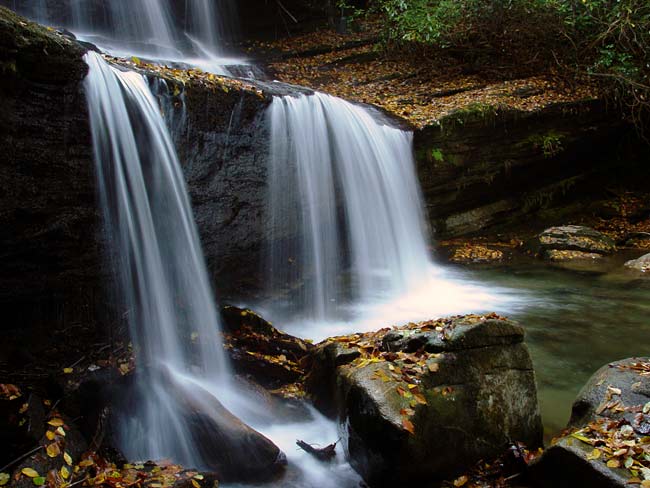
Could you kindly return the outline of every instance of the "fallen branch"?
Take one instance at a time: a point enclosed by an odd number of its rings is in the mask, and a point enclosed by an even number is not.
[[[321,461],[329,461],[336,456],[336,446],[339,441],[322,448],[317,448],[301,440],[297,440],[296,443],[299,447],[316,458]]]

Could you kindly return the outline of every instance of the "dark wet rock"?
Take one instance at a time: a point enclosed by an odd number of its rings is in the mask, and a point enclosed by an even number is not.
[[[629,486],[631,478],[643,479],[644,475],[638,463],[633,467],[636,475],[623,466],[625,459],[632,451],[618,459],[618,467],[608,467],[607,462],[617,458],[613,454],[621,447],[627,448],[643,444],[643,440],[650,430],[650,414],[648,410],[650,402],[650,357],[625,359],[605,365],[594,374],[580,392],[573,405],[569,426],[571,431],[546,450],[542,456],[531,468],[531,479],[536,486],[557,488],[583,486],[602,488],[621,488]],[[603,449],[596,458],[593,454],[595,447]],[[587,439],[603,439],[596,442],[583,442]]]
[[[41,447],[12,468],[12,488],[33,488],[35,484],[33,478],[22,473],[23,468],[30,468],[36,471],[40,477],[62,481],[63,479],[60,474],[62,468],[72,473],[71,465],[80,460],[81,456],[88,448],[88,442],[81,434],[72,420],[59,412],[48,409],[46,415],[40,419],[40,425],[33,425],[38,431],[43,433],[36,445]],[[66,461],[66,454],[70,457]]]
[[[283,471],[286,464],[286,457],[273,442],[243,422],[222,405],[217,398],[197,384],[191,384],[180,381],[164,370],[146,370],[133,375],[126,375],[122,381],[114,385],[112,391],[115,396],[113,404],[113,415],[127,416],[136,409],[138,404],[145,401],[143,393],[138,386],[138,381],[147,381],[148,375],[155,375],[176,403],[178,419],[192,435],[195,447],[206,469],[216,474],[221,481],[262,481],[271,479]]]
[[[642,256],[636,259],[625,262],[625,267],[635,270],[639,271],[644,272],[650,271],[650,253]]]
[[[28,326],[42,326],[37,335],[47,338],[53,330],[80,323],[89,330],[107,329],[107,324],[121,323],[124,310],[116,309],[114,296],[108,293],[112,273],[102,249],[105,243],[96,197],[93,155],[83,81],[88,68],[82,58],[87,48],[68,37],[37,25],[1,7],[0,12],[0,102],[3,108],[0,118],[0,143],[5,149],[0,167],[4,191],[0,197],[0,286],[0,302],[4,311],[3,329],[27,330]],[[166,84],[155,81],[164,75],[149,71],[148,76],[164,110],[179,153],[210,274],[220,297],[251,296],[260,285],[261,253],[264,243],[264,216],[269,138],[265,112],[273,97],[311,91],[277,83],[249,82],[214,88],[197,78],[181,84],[167,78]],[[0,346],[0,360],[7,353]]]
[[[548,259],[558,260],[585,259],[593,259],[592,254],[604,255],[610,254],[616,250],[615,242],[609,237],[602,233],[588,227],[573,225],[565,225],[567,226],[552,227],[545,230],[530,243],[529,247],[536,253]]]
[[[587,100],[574,103],[560,103],[530,112],[499,108],[477,103],[444,117],[440,122],[415,130],[414,141],[417,168],[427,210],[438,237],[445,238],[472,235],[487,229],[531,225],[531,215],[548,206],[565,205],[567,200],[579,201],[585,189],[602,183],[589,183],[597,172],[621,175],[612,144],[630,133],[621,119],[612,115],[603,101]],[[544,140],[556,143],[554,151],[544,150]]]
[[[496,317],[466,316],[408,325],[404,328],[329,340],[319,344],[313,354],[307,387],[318,408],[328,415],[335,415],[346,424],[349,437],[348,448],[352,464],[371,486],[394,486],[445,479],[470,466],[477,461],[502,454],[511,441],[518,440],[532,447],[541,444],[542,431],[531,359],[523,340],[523,329],[512,322]]]
[[[246,376],[257,383],[267,388],[278,388],[296,382],[304,373],[301,362],[315,346],[310,343],[279,331],[254,311],[226,305],[222,310],[225,343],[235,369],[238,373]]]
[[[22,392],[17,386],[9,384],[0,385],[0,464],[4,465],[8,463],[18,454],[24,454],[33,448],[44,434],[45,430],[45,407],[41,399],[36,395]]]
[[[646,249],[650,249],[650,233],[646,232],[635,232],[626,236],[625,245],[629,247],[639,248]]]

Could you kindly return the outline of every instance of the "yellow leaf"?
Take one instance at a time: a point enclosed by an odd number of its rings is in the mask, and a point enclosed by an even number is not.
[[[610,459],[607,463],[607,467],[612,468],[619,468],[620,466],[620,462],[616,459]]]
[[[437,363],[429,363],[428,366],[429,371],[432,372],[437,372],[439,369],[439,364]]]
[[[35,470],[32,468],[26,467],[21,470],[21,473],[31,478],[34,478],[39,476],[39,473]]]
[[[55,427],[59,427],[64,425],[64,423],[62,419],[60,418],[54,418],[49,421],[48,420],[48,424]]]
[[[48,431],[50,430],[46,431],[46,438],[49,440],[54,440],[56,436],[56,434],[52,431]]]
[[[469,480],[468,476],[464,475],[455,480],[453,483],[454,487],[461,487],[465,485]]]
[[[60,469],[60,474],[62,478],[67,480],[69,478],[70,474],[70,473],[66,466],[62,466]]]
[[[65,451],[63,456],[65,463],[69,465],[70,466],[72,466],[72,459],[70,455],[66,452]]]
[[[47,456],[53,458],[59,456],[61,452],[58,443],[52,443],[47,446],[46,450]]]
[[[588,444],[593,444],[593,441],[590,439],[584,436],[577,433],[572,433],[571,436],[579,440]]]
[[[64,431],[63,427],[58,427],[55,432],[57,434],[61,436],[65,436],[65,429]]]
[[[191,481],[192,485],[196,488],[200,488],[201,486],[196,480],[192,479]]]
[[[141,60],[137,57],[136,56],[132,56],[131,60],[132,60],[134,64],[139,65],[141,64]]]
[[[2,486],[6,485],[9,481],[10,479],[10,475],[7,473],[0,473],[0,486]]]
[[[427,404],[427,400],[426,399],[423,395],[418,393],[413,395],[415,400],[417,401],[417,403],[425,405]]]
[[[90,458],[88,458],[83,460],[79,463],[80,468],[81,467],[85,467],[92,466],[94,463],[92,459]]]
[[[601,458],[600,457],[602,453],[599,449],[594,449],[591,453],[587,455],[587,460],[597,460],[595,459]]]
[[[200,474],[196,474],[193,478],[199,480],[203,480],[204,478],[204,476]]]
[[[63,368],[63,373],[65,374],[69,374],[73,373],[73,368],[69,368],[70,367],[66,368]]]
[[[21,414],[26,412],[29,406],[29,404],[28,403],[24,403],[19,410],[20,415]]]

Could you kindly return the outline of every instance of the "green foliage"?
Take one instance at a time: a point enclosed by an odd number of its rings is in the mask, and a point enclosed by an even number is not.
[[[435,148],[431,150],[431,158],[435,161],[439,163],[443,162],[444,160],[444,156],[442,151],[438,148]]]
[[[563,136],[555,131],[549,131],[548,133],[535,135],[528,138],[528,141],[534,146],[541,149],[546,158],[550,158],[557,155],[562,152],[564,148],[562,144]]]

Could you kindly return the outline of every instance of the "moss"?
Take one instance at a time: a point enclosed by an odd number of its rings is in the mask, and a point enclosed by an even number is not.
[[[563,143],[565,136],[560,133],[553,130],[551,130],[542,134],[535,134],[528,137],[524,142],[525,144],[530,145],[539,150],[541,150],[545,158],[550,158],[559,154],[564,150]]]
[[[452,129],[470,122],[477,122],[486,125],[494,122],[498,114],[498,107],[492,105],[479,102],[473,102],[462,108],[456,110],[441,119],[440,124],[444,133],[445,129]]]

